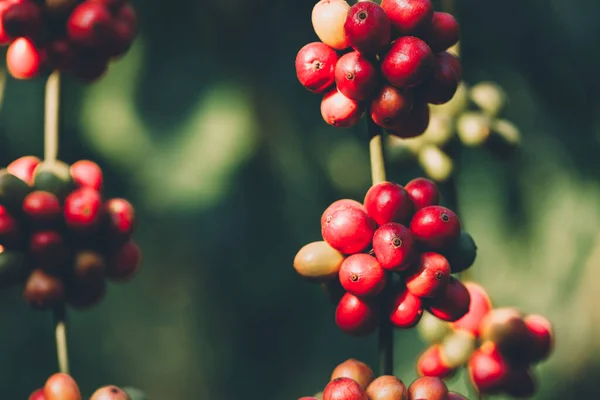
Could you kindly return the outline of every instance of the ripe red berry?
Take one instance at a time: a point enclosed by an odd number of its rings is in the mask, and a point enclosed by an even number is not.
[[[468,364],[468,371],[471,381],[480,393],[485,394],[495,394],[501,392],[507,382],[510,372],[510,367],[504,359],[502,355],[497,348],[492,342],[486,342],[478,349],[474,353],[471,357]]]
[[[446,378],[454,374],[456,370],[452,368],[444,362],[441,350],[441,345],[438,344],[434,344],[421,354],[417,361],[417,373],[422,376],[436,377],[442,379]]]
[[[351,99],[342,94],[340,91],[335,88],[324,95],[321,104],[321,114],[324,121],[330,125],[340,128],[348,128],[357,124],[362,116],[364,111],[363,105],[359,102]]]
[[[7,171],[11,174],[17,177],[31,186],[33,183],[34,170],[41,162],[40,158],[33,156],[24,156],[10,163],[7,167]]]
[[[46,399],[43,388],[40,388],[35,391],[29,396],[28,400],[46,400]]]
[[[95,281],[104,279],[106,264],[104,257],[100,254],[93,251],[84,250],[76,253],[73,262],[73,267],[70,278],[72,283],[77,284],[86,284]]]
[[[366,392],[369,400],[407,400],[408,391],[404,383],[399,379],[394,376],[388,375],[382,375],[375,379],[367,388]]]
[[[37,37],[42,27],[43,22],[42,10],[36,3],[29,1],[22,1],[20,2],[14,2],[6,11],[2,13],[2,24],[7,35],[12,38],[25,37],[32,39]]]
[[[430,75],[435,63],[435,57],[428,45],[422,40],[416,37],[410,36],[403,36],[396,40],[392,45],[381,61],[381,70],[384,78],[392,85],[398,88],[404,88],[417,86],[425,80]]]
[[[407,220],[410,216],[413,210],[412,206],[412,202],[407,192],[401,185],[391,182],[382,182],[372,186],[366,193],[364,201],[364,206],[368,214],[380,225],[390,222],[397,222],[401,223]]]
[[[398,89],[390,85],[383,85],[379,91],[372,99],[370,107],[370,113],[371,117],[376,124],[384,128],[394,127],[406,116],[410,113],[413,105],[413,95],[411,91]]]
[[[106,277],[114,282],[123,282],[129,280],[136,274],[140,267],[141,263],[141,251],[138,245],[134,241],[129,241],[116,250],[110,259],[106,267]]]
[[[80,45],[88,47],[98,46],[103,44],[111,37],[113,25],[113,19],[108,9],[102,3],[85,1],[77,6],[72,12],[67,22],[67,31],[69,39]]]
[[[434,377],[429,377],[425,376],[416,379],[408,388],[410,399],[445,400],[447,399],[448,392],[448,388],[441,379]]]
[[[363,251],[371,245],[372,239],[377,226],[374,220],[362,210],[353,208],[341,209],[329,215],[322,226],[322,235],[324,240],[333,248],[345,254],[353,254]]]
[[[334,380],[328,383],[323,392],[323,400],[369,400],[369,399],[364,389],[355,381],[349,378],[341,377]]]
[[[420,255],[420,261],[414,270],[409,270],[409,274],[406,278],[406,283],[408,290],[416,296],[423,298],[432,297],[443,291],[449,280],[450,274],[450,267],[448,261],[441,254],[430,252],[425,252]]]
[[[335,77],[334,73],[339,57],[335,50],[321,42],[314,42],[308,44],[301,48],[296,57],[295,64],[297,77],[300,83],[308,90],[314,93],[322,93],[333,85]]]
[[[21,238],[21,230],[18,221],[14,218],[12,214],[7,211],[6,208],[0,205],[0,246],[15,246],[20,242]]]
[[[380,266],[375,257],[367,254],[360,253],[351,255],[344,260],[340,268],[339,275],[340,282],[346,291],[357,296],[375,296],[383,290],[387,281],[384,269]]]
[[[414,214],[410,224],[410,229],[414,237],[420,244],[429,249],[441,249],[446,248],[454,244],[460,235],[461,229],[461,225],[459,219],[452,211],[445,207],[439,206],[430,206],[421,209]]]
[[[356,336],[365,336],[373,332],[377,327],[379,317],[378,310],[376,307],[377,303],[372,299],[366,299],[357,297],[347,292],[338,303],[335,314],[335,320],[338,327],[344,332],[349,335]]]
[[[15,1],[7,0],[0,2],[0,45],[5,45],[9,44],[12,39],[9,37],[6,31],[2,22],[4,13],[15,3]]]
[[[80,160],[71,165],[69,169],[74,182],[80,187],[86,187],[91,188],[97,191],[101,191],[103,184],[103,173],[99,166],[94,162],[87,160]]]
[[[537,390],[537,383],[532,372],[528,369],[522,368],[515,369],[513,366],[510,371],[507,381],[503,388],[505,393],[514,398],[531,398]]]
[[[432,299],[428,299],[427,306],[427,310],[436,317],[444,321],[453,322],[458,320],[464,316],[469,311],[470,303],[470,294],[466,286],[457,279],[452,276],[450,276],[448,283],[446,286],[444,291]]]
[[[69,286],[66,293],[66,300],[71,307],[80,310],[88,309],[99,303],[104,297],[106,293],[106,281],[103,279],[97,279],[86,282],[82,282]]]
[[[30,237],[29,250],[37,266],[49,271],[56,271],[65,269],[69,254],[67,245],[62,235],[58,232],[54,230],[44,230],[32,233]]]
[[[38,226],[47,226],[55,223],[61,218],[62,211],[60,203],[57,197],[53,193],[42,191],[33,191],[25,199],[23,203],[23,213],[27,218],[31,222]]]
[[[436,57],[444,60],[444,62],[450,65],[456,74],[456,77],[459,82],[462,80],[462,66],[459,58],[455,55],[451,53],[446,51],[446,52],[437,53]]]
[[[431,0],[382,0],[381,5],[396,29],[401,35],[412,35],[425,32],[431,27],[434,10]]]
[[[17,79],[32,79],[40,74],[44,66],[45,58],[45,54],[43,50],[36,47],[32,41],[24,37],[20,37],[10,44],[7,51],[6,58],[7,66],[8,70],[13,77]]]
[[[525,317],[524,321],[529,331],[530,341],[529,339],[528,354],[527,359],[532,363],[536,363],[545,359],[549,356],[552,351],[553,345],[552,327],[549,321],[544,317],[540,315],[529,315]]]
[[[485,289],[481,286],[472,282],[467,282],[463,284],[468,289],[470,300],[469,310],[464,316],[453,323],[452,326],[455,330],[463,330],[471,333],[477,337],[480,335],[480,330],[481,322],[490,311],[492,308],[492,303],[490,298]]]
[[[446,50],[454,45],[459,41],[460,31],[460,27],[458,22],[451,14],[443,12],[434,12],[433,14],[431,27],[425,36],[427,42],[435,54]]]
[[[93,393],[90,400],[131,400],[130,396],[123,390],[113,385],[105,386],[100,388]]]
[[[133,43],[134,40],[137,33],[137,17],[131,4],[125,4],[120,10],[113,23],[113,33],[110,45],[110,54],[114,57],[119,57],[125,54],[129,49]]]
[[[376,3],[369,1],[360,1],[353,5],[350,9],[347,16],[344,27],[346,37],[350,46],[362,53],[373,55],[377,53],[386,46],[390,42],[391,32],[391,23],[385,11]]]
[[[436,184],[431,180],[423,178],[417,178],[410,181],[404,186],[413,202],[415,211],[417,211],[423,208],[430,206],[438,205],[440,200],[440,193]]]
[[[414,295],[404,287],[403,287],[393,296],[391,304],[392,304],[390,316],[390,320],[394,326],[404,329],[408,329],[417,325],[421,319],[423,312],[422,302],[421,299]]]
[[[459,82],[459,79],[454,67],[452,58],[441,55],[436,55],[432,76],[425,82],[421,88],[421,95],[424,100],[425,101],[431,104],[442,104],[446,103],[452,99],[457,90]]]
[[[98,191],[90,188],[84,187],[75,190],[66,197],[64,204],[64,216],[68,227],[76,231],[88,231],[96,229],[101,219],[102,211],[102,199]]]
[[[379,83],[379,74],[374,64],[367,58],[359,52],[354,51],[341,56],[335,67],[335,80],[338,90],[347,97],[352,100],[360,101],[365,100],[371,96],[375,91]]]
[[[396,223],[387,223],[379,227],[374,233],[372,246],[376,257],[381,267],[387,270],[397,270],[402,271],[409,267],[414,257],[416,252],[412,236],[410,230],[403,225]]]
[[[330,378],[330,382],[338,378],[349,378],[355,381],[365,390],[373,380],[374,376],[373,372],[369,366],[362,362],[355,359],[349,359],[338,365],[335,369],[334,369]]]
[[[37,310],[47,310],[64,301],[65,294],[64,289],[64,285],[60,279],[43,271],[40,269],[34,269],[31,273],[26,282],[23,294],[25,300],[31,307]]]
[[[127,200],[119,198],[108,199],[104,205],[104,212],[108,217],[108,233],[113,241],[121,243],[127,241],[132,236],[135,226],[135,211],[132,205]]]
[[[419,136],[423,134],[429,126],[430,118],[430,112],[429,105],[425,102],[419,99],[419,101],[415,101],[412,109],[408,115],[402,118],[393,125],[387,128],[386,131],[388,134],[402,138],[411,138]]]
[[[504,307],[491,310],[480,323],[480,335],[482,340],[493,342],[504,355],[512,360],[526,358],[527,351],[530,346],[530,333],[521,312],[514,308]]]
[[[44,393],[46,397],[46,400],[81,400],[82,398],[78,385],[70,375],[63,373],[56,373],[47,380],[44,387]]]
[[[329,206],[325,210],[322,215],[320,221],[321,225],[324,225],[327,219],[337,211],[341,209],[353,208],[358,210],[365,211],[363,206],[360,202],[350,199],[342,199],[334,202]]]

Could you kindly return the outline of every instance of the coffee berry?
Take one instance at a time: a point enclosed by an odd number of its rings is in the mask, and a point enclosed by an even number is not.
[[[76,382],[70,375],[63,373],[55,373],[47,379],[43,387],[36,390],[29,396],[29,400],[82,400],[87,397],[82,396],[79,386]],[[107,385],[96,390],[89,399],[92,400],[147,400],[146,395],[137,389],[122,388],[112,385]]]
[[[34,156],[25,156],[14,161],[5,169],[0,171],[0,287],[23,285],[23,296],[27,303],[36,310],[48,310],[64,302],[79,310],[93,306],[102,299],[106,291],[106,281],[123,282],[133,277],[139,269],[141,257],[140,249],[132,238],[135,226],[135,210],[127,200],[118,198],[105,199],[102,194],[103,175],[99,165],[87,160],[78,161],[70,166],[60,161],[44,162]]]

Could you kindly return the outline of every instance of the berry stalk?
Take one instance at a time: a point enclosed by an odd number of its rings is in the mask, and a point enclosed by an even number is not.
[[[60,94],[60,72],[57,69],[50,74],[46,83],[45,94],[45,105],[44,146],[44,157],[46,162],[55,162],[58,154],[59,126]],[[59,371],[63,373],[69,374],[68,350],[66,332],[66,307],[63,301],[53,309],[53,315],[55,330],[55,336],[57,351]]]

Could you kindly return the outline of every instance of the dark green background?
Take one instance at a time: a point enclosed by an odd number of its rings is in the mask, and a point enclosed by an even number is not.
[[[142,29],[138,42],[125,59],[114,64],[105,80],[86,88],[66,78],[60,156],[66,162],[89,157],[105,168],[107,195],[128,197],[136,206],[139,220],[137,237],[144,252],[143,269],[132,283],[111,286],[105,301],[88,313],[70,312],[69,341],[73,374],[87,395],[107,383],[143,387],[153,400],[248,400],[259,399],[290,400],[322,390],[334,365],[351,356],[375,365],[376,338],[360,340],[343,336],[334,325],[332,307],[317,287],[302,281],[292,269],[292,259],[301,245],[320,238],[319,218],[326,205],[340,197],[362,198],[369,185],[367,143],[362,128],[336,131],[320,119],[319,98],[306,92],[296,81],[293,61],[299,48],[315,38],[309,17],[314,2],[223,0],[214,2],[149,0],[137,3]],[[461,216],[481,248],[473,275],[488,287],[497,305],[518,306],[525,311],[545,314],[556,324],[557,346],[553,359],[537,368],[542,384],[538,399],[599,398],[600,318],[598,311],[600,268],[600,135],[598,124],[600,56],[598,51],[600,3],[589,0],[506,0],[501,2],[460,0],[456,11],[462,24],[462,51],[465,81],[495,80],[505,87],[511,101],[506,115],[520,127],[524,137],[522,154],[506,164],[477,149],[463,152],[459,182]],[[57,368],[50,315],[29,311],[16,289],[0,294],[0,398],[23,400]],[[27,154],[42,155],[43,79],[32,82],[8,81],[0,121],[0,164]],[[398,332],[396,349],[397,373],[405,382],[414,379],[414,358],[425,348],[413,332]],[[419,170],[389,165],[389,177],[403,183],[419,174]],[[339,181],[340,164],[353,181]],[[464,382],[459,379],[451,386],[466,394]]]

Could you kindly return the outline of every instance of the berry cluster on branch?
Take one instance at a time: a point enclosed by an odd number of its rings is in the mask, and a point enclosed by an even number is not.
[[[125,54],[130,47],[137,33],[137,17],[132,5],[126,0],[0,0],[0,45],[8,45],[6,56],[7,68],[11,75],[18,79],[32,79],[47,71],[56,70],[69,73],[83,81],[90,82],[100,78],[107,69],[110,61]]]
[[[138,270],[141,257],[140,249],[132,239],[135,221],[133,207],[127,200],[119,198],[104,199],[102,194],[103,176],[100,167],[91,161],[81,160],[69,166],[61,161],[43,162],[33,156],[25,156],[14,161],[5,169],[0,171],[0,288],[24,283],[23,296],[33,309],[46,310],[65,302],[77,309],[88,308],[98,303],[104,296],[106,289],[106,280],[121,282],[130,279]]]
[[[383,375],[375,378],[373,371],[368,365],[355,359],[350,359],[338,365],[334,370],[329,382],[323,391],[311,397],[303,397],[298,400],[424,400],[466,400],[466,398],[457,393],[449,392],[448,388],[441,379],[434,377],[421,377],[412,382],[408,387],[397,377],[390,375]]]
[[[29,396],[28,400],[82,400],[83,398],[79,387],[75,380],[70,375],[63,373],[56,373],[49,377],[46,381],[43,387],[36,390]],[[130,388],[121,388],[114,385],[107,385],[96,390],[88,400],[147,400],[146,395],[138,389]]]
[[[531,397],[536,391],[537,386],[532,368],[536,364],[546,359],[551,353],[553,346],[552,326],[547,319],[539,315],[526,315],[514,308],[493,308],[491,300],[484,288],[472,282],[464,283],[469,291],[471,302],[468,313],[456,322],[449,324],[439,320],[428,314],[424,315],[418,329],[424,339],[432,344],[417,360],[417,370],[420,375],[437,377],[443,379],[450,378],[462,367],[467,366],[472,385],[482,394],[490,395],[503,394],[518,398]]]
[[[380,5],[371,1],[359,1],[351,6],[344,0],[321,0],[313,7],[312,22],[315,32],[321,41],[309,43],[300,50],[295,61],[297,76],[301,84],[311,92],[322,95],[321,110],[322,117],[329,124],[343,129],[357,124],[366,111],[373,121],[389,133],[404,138],[420,136],[429,124],[430,104],[444,104],[453,97],[462,78],[462,71],[459,59],[447,50],[459,41],[459,24],[451,14],[435,11],[430,0],[382,0]]]
[[[459,218],[449,209],[439,205],[440,195],[437,187],[433,182],[423,178],[417,178],[403,186],[390,182],[375,184],[367,192],[363,203],[349,199],[337,200],[325,210],[321,218],[321,229],[323,240],[308,244],[299,251],[294,260],[294,268],[304,278],[326,282],[329,289],[341,286],[335,314],[336,323],[343,332],[357,336],[365,336],[373,332],[382,318],[388,318],[395,327],[407,329],[414,327],[426,309],[444,321],[454,321],[462,317],[469,309],[470,297],[466,287],[451,274],[463,272],[475,262],[476,246],[471,236],[461,229]]]

